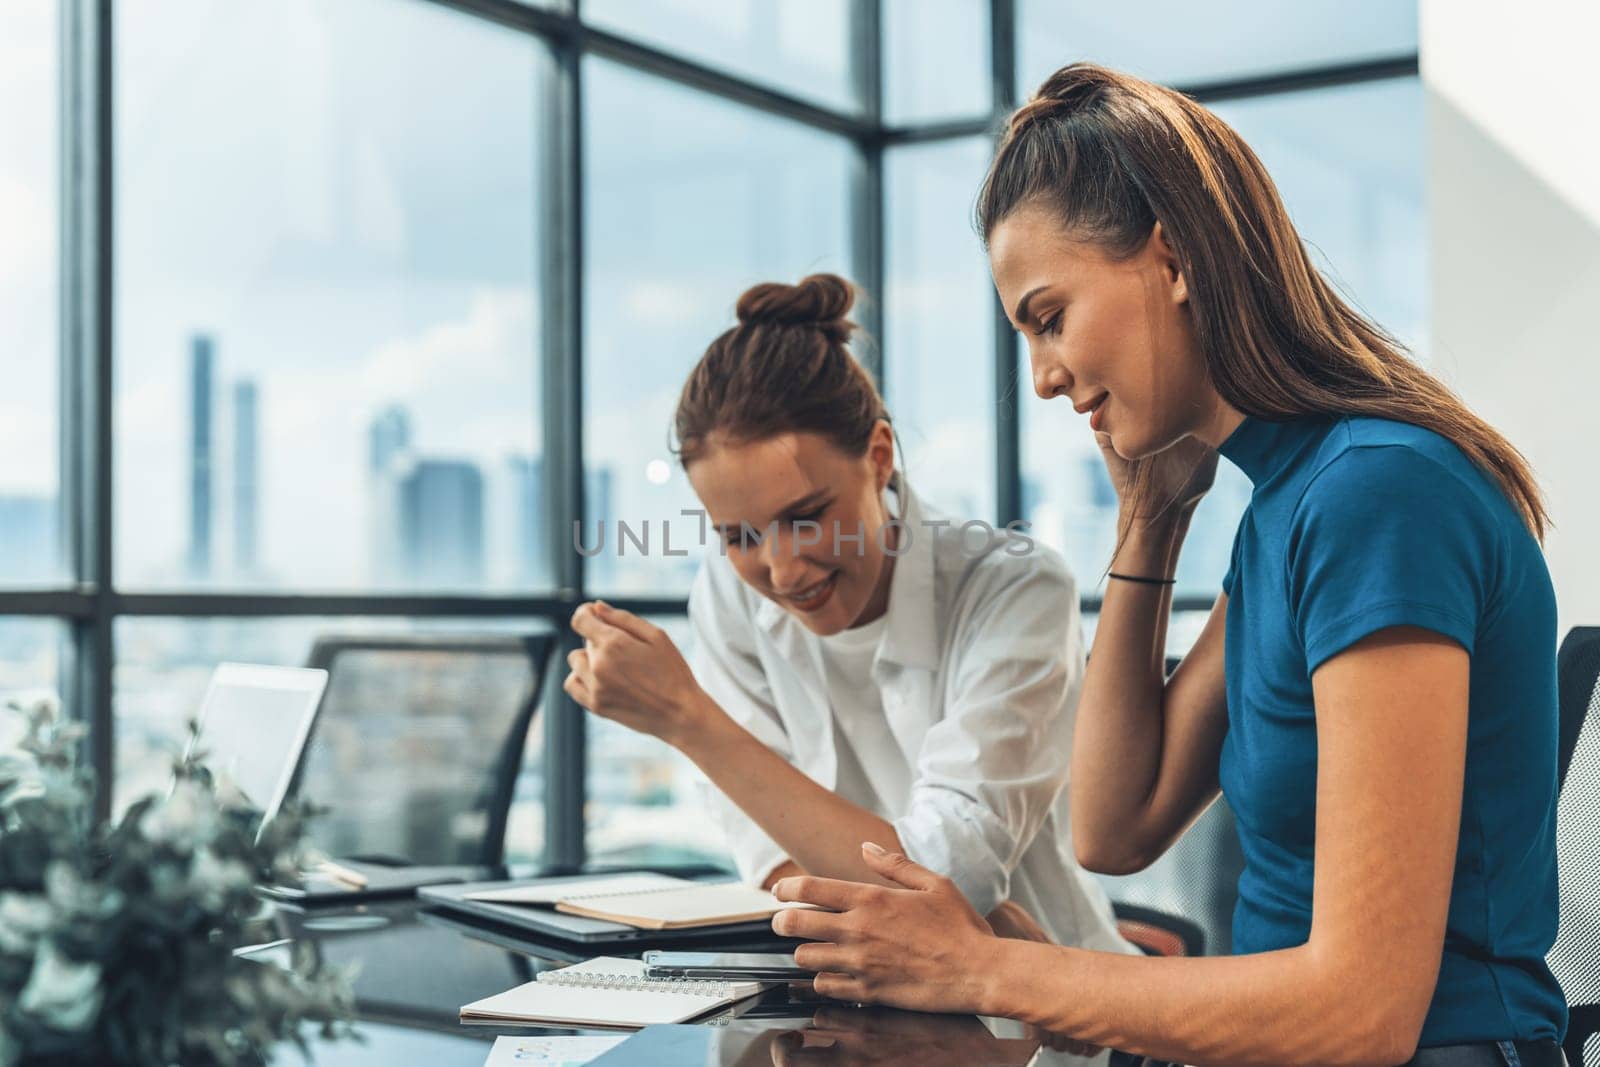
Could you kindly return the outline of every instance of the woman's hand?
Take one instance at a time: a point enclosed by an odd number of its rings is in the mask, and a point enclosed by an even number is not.
[[[676,745],[721,713],[703,692],[678,648],[663,630],[631,613],[596,600],[579,606],[572,619],[573,630],[585,639],[585,648],[568,653],[569,674],[562,687],[575,701],[595,714]]]
[[[841,1000],[876,1003],[918,1011],[985,1013],[986,981],[996,970],[994,961],[1002,942],[951,881],[869,842],[862,846],[863,859],[870,869],[899,888],[883,887],[807,876],[783,879],[773,889],[780,900],[807,902],[832,911],[794,909],[780,912],[771,923],[776,933],[821,943],[800,945],[795,954],[798,965],[819,972],[813,983],[818,994]]]
[[[1096,433],[1096,439],[1118,498],[1125,510],[1132,509],[1134,521],[1142,521],[1168,515],[1180,515],[1192,511],[1213,484],[1218,464],[1218,453],[1198,438],[1186,437],[1163,451],[1136,462],[1125,459],[1113,450],[1110,434]]]

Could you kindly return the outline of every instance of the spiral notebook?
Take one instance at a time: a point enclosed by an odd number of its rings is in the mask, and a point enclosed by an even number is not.
[[[461,1007],[460,1018],[463,1023],[504,1024],[537,1024],[635,1029],[654,1024],[688,1022],[761,992],[771,983],[646,978],[643,961],[601,957],[572,966],[539,974],[536,980]]]

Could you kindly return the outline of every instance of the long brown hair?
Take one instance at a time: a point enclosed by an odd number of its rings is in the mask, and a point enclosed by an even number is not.
[[[1238,134],[1211,111],[1173,90],[1092,64],[1076,63],[1058,70],[1011,117],[977,199],[976,222],[986,242],[999,222],[1024,203],[1049,207],[1074,234],[1097,243],[1114,257],[1130,255],[1142,247],[1158,219],[1183,268],[1194,325],[1212,384],[1225,402],[1247,415],[1278,421],[1311,415],[1360,415],[1408,423],[1439,433],[1494,478],[1534,534],[1542,539],[1550,518],[1526,458],[1442,383],[1408,356],[1401,343],[1350,306],[1313,265],[1264,167]],[[1148,464],[1134,464],[1132,492],[1140,492]]]
[[[740,296],[736,309],[738,324],[716,337],[691,373],[680,395],[674,422],[679,460],[686,466],[701,455],[713,434],[735,441],[761,440],[787,432],[818,433],[851,457],[866,453],[876,422],[889,419],[881,397],[867,372],[846,347],[856,327],[847,317],[856,296],[848,281],[834,274],[814,274],[793,285],[771,282],[754,285]]]

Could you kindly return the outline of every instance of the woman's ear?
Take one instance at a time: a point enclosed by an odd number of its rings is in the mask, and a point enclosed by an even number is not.
[[[1169,284],[1172,299],[1175,304],[1187,303],[1188,297],[1186,280],[1181,263],[1166,236],[1162,223],[1158,220],[1153,227],[1150,239],[1151,252],[1157,259]]]
[[[867,454],[873,468],[876,487],[880,493],[885,490],[893,474],[895,454],[895,442],[892,428],[887,419],[879,419],[874,426],[869,439]]]

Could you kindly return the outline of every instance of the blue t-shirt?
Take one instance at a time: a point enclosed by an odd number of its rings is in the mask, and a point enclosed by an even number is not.
[[[1565,998],[1543,959],[1555,937],[1558,918],[1555,841],[1557,722],[1554,594],[1540,546],[1500,488],[1444,437],[1407,424],[1368,418],[1310,418],[1277,424],[1249,417],[1220,448],[1255,484],[1239,528],[1224,589],[1228,594],[1225,650],[1228,727],[1219,764],[1222,790],[1235,814],[1245,862],[1232,933],[1236,952],[1255,953],[1301,945],[1310,938],[1318,752],[1311,675],[1325,660],[1381,629],[1403,625],[1426,628],[1460,643],[1470,654],[1469,718],[1462,815],[1440,975],[1420,1039],[1423,1047],[1486,1040],[1561,1037],[1566,1026]]]

